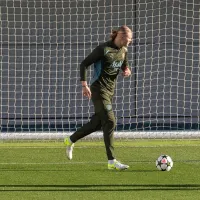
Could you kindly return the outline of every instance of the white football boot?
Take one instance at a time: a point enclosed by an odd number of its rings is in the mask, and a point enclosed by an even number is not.
[[[71,160],[73,156],[73,153],[74,143],[71,142],[69,138],[70,137],[68,137],[64,139],[64,143],[66,146],[66,154],[68,159]]]
[[[125,170],[129,168],[129,166],[121,163],[119,161],[115,160],[114,160],[113,164],[109,164],[108,162],[108,169],[111,170]]]

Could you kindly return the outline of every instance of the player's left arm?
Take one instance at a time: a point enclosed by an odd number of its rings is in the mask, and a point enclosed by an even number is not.
[[[121,67],[122,71],[122,75],[126,77],[130,76],[131,75],[131,71],[128,61],[127,51],[125,54],[125,58],[123,63]]]

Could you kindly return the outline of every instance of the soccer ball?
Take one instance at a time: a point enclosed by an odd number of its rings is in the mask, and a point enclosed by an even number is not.
[[[156,166],[158,170],[163,171],[170,171],[173,166],[173,162],[170,156],[166,155],[161,155],[161,157],[160,155],[156,161]]]

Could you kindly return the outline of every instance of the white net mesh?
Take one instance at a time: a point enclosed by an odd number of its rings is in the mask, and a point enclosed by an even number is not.
[[[79,64],[98,44],[108,40],[112,28],[125,24],[133,30],[134,36],[134,42],[129,48],[129,62],[132,68],[132,76],[125,79],[119,75],[113,104],[117,120],[116,136],[135,137],[182,137],[198,137],[200,116],[200,83],[199,52],[199,23],[200,5],[199,0],[185,1],[178,1],[158,0],[154,1],[144,0],[120,0],[114,1],[96,0],[0,0],[0,73],[1,89],[0,93],[1,103],[1,137],[5,138],[9,137],[18,138],[18,136],[33,138],[49,137],[50,138],[59,137],[72,132],[87,122],[93,113],[92,103],[82,97],[79,76]],[[92,66],[88,74],[88,83],[92,74]]]

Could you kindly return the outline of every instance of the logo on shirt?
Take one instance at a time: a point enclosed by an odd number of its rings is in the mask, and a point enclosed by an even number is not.
[[[112,110],[112,105],[111,104],[107,104],[106,107],[106,108],[108,111]]]
[[[105,53],[106,56],[110,51],[111,50],[106,50]]]
[[[116,68],[120,68],[122,66],[123,62],[124,61],[114,61],[111,65],[111,67]]]

